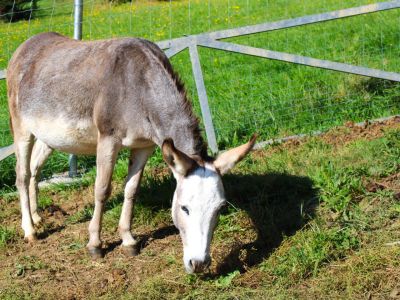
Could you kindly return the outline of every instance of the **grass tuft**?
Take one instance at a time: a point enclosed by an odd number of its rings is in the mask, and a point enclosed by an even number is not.
[[[12,242],[17,238],[17,234],[15,229],[13,228],[11,228],[0,225],[0,247],[4,247]]]

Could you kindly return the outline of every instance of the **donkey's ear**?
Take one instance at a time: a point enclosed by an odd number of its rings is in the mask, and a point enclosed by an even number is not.
[[[214,166],[219,172],[222,175],[226,173],[235,166],[236,162],[237,163],[247,155],[252,149],[255,143],[257,136],[257,134],[253,134],[251,138],[248,143],[242,145],[222,153],[218,156],[214,162]]]
[[[166,139],[163,143],[161,148],[163,157],[166,162],[173,172],[175,177],[178,175],[185,176],[192,170],[196,167],[197,163],[192,159],[182,152],[175,148],[174,144],[172,139]]]

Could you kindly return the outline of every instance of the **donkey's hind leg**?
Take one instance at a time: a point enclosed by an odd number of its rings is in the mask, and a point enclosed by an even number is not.
[[[36,239],[30,211],[29,197],[30,161],[31,154],[33,143],[33,135],[25,129],[17,127],[14,123],[13,125],[15,152],[17,160],[16,169],[16,184],[20,197],[20,201],[22,217],[22,221],[21,226],[24,231],[24,237],[26,241],[31,242]]]
[[[41,170],[44,164],[52,152],[53,150],[48,146],[40,140],[36,140],[36,141],[33,147],[30,163],[30,169],[31,175],[30,179],[29,192],[30,210],[32,219],[34,224],[40,224],[41,218],[37,212],[38,188],[38,182],[40,175]]]
[[[134,149],[131,151],[131,155],[129,163],[128,175],[124,192],[124,200],[120,219],[119,224],[119,232],[122,239],[122,245],[125,253],[130,256],[134,256],[138,253],[138,249],[136,247],[136,241],[132,235],[131,230],[131,226],[133,206],[140,182],[144,167],[146,163],[148,158],[152,153],[154,151],[154,147],[148,147],[150,148],[138,149]]]

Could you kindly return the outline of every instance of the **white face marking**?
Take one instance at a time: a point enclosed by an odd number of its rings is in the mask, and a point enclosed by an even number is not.
[[[194,269],[191,262],[195,261],[201,264],[207,264],[210,259],[209,250],[210,252],[210,245],[214,230],[218,220],[218,213],[220,209],[225,203],[224,191],[221,178],[215,169],[212,164],[206,163],[205,167],[199,167],[187,177],[178,178],[177,183],[177,188],[174,195],[172,210],[172,215],[175,226],[179,229],[184,248],[184,262],[187,273],[192,273]]]

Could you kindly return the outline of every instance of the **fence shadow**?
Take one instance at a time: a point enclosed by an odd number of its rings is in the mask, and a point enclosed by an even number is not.
[[[227,175],[224,179],[224,183],[228,201],[237,208],[245,211],[251,220],[257,233],[257,237],[254,241],[247,243],[238,243],[217,267],[216,273],[210,276],[220,276],[238,270],[245,273],[246,268],[259,264],[271,254],[273,250],[281,244],[283,237],[292,235],[314,217],[315,209],[318,204],[318,191],[314,188],[311,180],[307,177],[296,176],[279,173],[270,173],[263,175],[258,174],[240,175]]]

